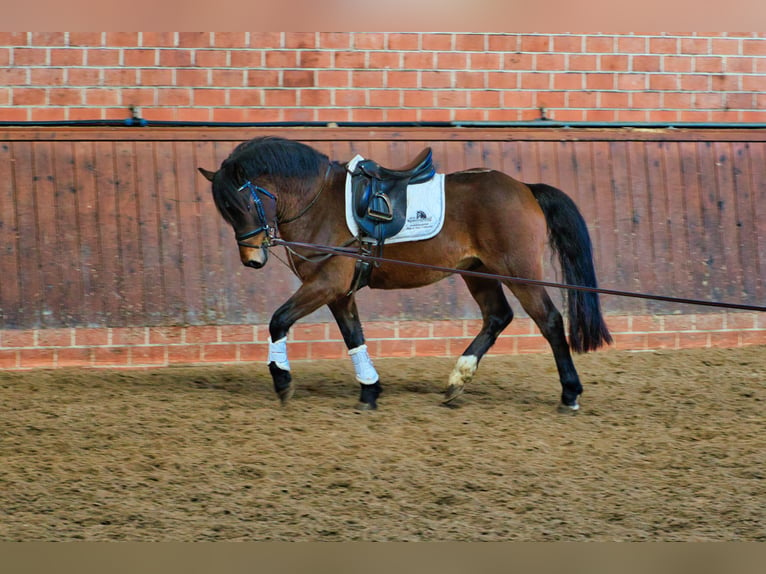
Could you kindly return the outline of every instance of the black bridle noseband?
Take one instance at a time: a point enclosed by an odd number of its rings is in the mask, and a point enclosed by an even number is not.
[[[274,238],[272,232],[273,228],[269,226],[262,201],[259,194],[263,194],[276,203],[277,198],[272,193],[248,180],[236,191],[240,192],[246,190],[250,191],[250,196],[254,204],[258,221],[259,227],[251,231],[234,236],[239,246],[254,248],[254,246],[243,241],[266,231],[266,245]]]

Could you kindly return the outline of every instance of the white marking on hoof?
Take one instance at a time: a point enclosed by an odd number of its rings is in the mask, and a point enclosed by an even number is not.
[[[478,358],[473,355],[464,355],[459,358],[449,378],[448,382],[450,387],[462,388],[463,386],[471,381],[477,369],[478,363]]]
[[[573,414],[577,412],[580,408],[578,402],[573,405],[566,405],[560,402],[557,409],[559,413],[563,413],[565,414],[569,413]]]

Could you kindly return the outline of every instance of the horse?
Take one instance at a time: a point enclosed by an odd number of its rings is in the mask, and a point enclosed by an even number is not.
[[[428,240],[386,244],[386,255],[391,259],[424,266],[401,265],[387,261],[375,263],[365,283],[372,289],[407,289],[433,284],[460,270],[477,271],[478,275],[461,275],[482,314],[482,328],[456,362],[445,387],[443,402],[450,406],[474,377],[480,361],[515,316],[503,290],[504,284],[514,295],[551,346],[561,385],[560,412],[577,412],[583,388],[570,352],[582,353],[595,350],[612,342],[602,314],[598,293],[581,289],[567,289],[568,341],[563,318],[543,286],[509,281],[506,277],[542,280],[546,244],[556,253],[567,285],[597,288],[592,246],[585,220],[572,199],[561,190],[546,184],[525,184],[497,170],[479,168],[444,175],[444,223],[438,234]],[[239,144],[215,172],[199,167],[199,172],[212,183],[212,197],[220,215],[233,229],[242,264],[257,270],[265,266],[276,237],[285,241],[320,246],[360,245],[362,238],[351,233],[345,219],[345,185],[348,163],[342,163],[299,141],[266,135]],[[376,410],[383,386],[367,350],[355,299],[357,262],[353,258],[319,253],[305,246],[288,250],[289,265],[302,284],[273,314],[269,322],[268,365],[276,394],[284,406],[294,391],[287,350],[287,334],[296,322],[326,304],[337,323],[351,359],[360,388],[357,410]]]

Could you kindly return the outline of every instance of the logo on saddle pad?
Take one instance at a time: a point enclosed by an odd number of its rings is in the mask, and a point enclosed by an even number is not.
[[[426,167],[431,170],[425,176],[411,179],[428,179],[422,182],[404,186],[407,182],[397,181],[397,174],[357,155],[349,163],[345,189],[346,221],[350,232],[356,236],[375,242],[396,243],[429,239],[437,235],[443,226],[445,213],[444,174],[435,174],[430,163],[430,149],[427,156],[423,155],[429,163]],[[393,173],[394,179],[374,182],[368,172],[383,172],[383,176]]]

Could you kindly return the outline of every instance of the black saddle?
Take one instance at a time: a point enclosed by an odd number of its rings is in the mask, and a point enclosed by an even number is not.
[[[384,167],[369,159],[358,162],[352,173],[352,209],[355,220],[362,234],[374,240],[380,247],[385,240],[397,234],[405,226],[407,197],[406,191],[408,185],[423,183],[433,178],[435,171],[432,160],[432,151],[430,147],[424,149],[411,163],[400,169],[391,169]]]

